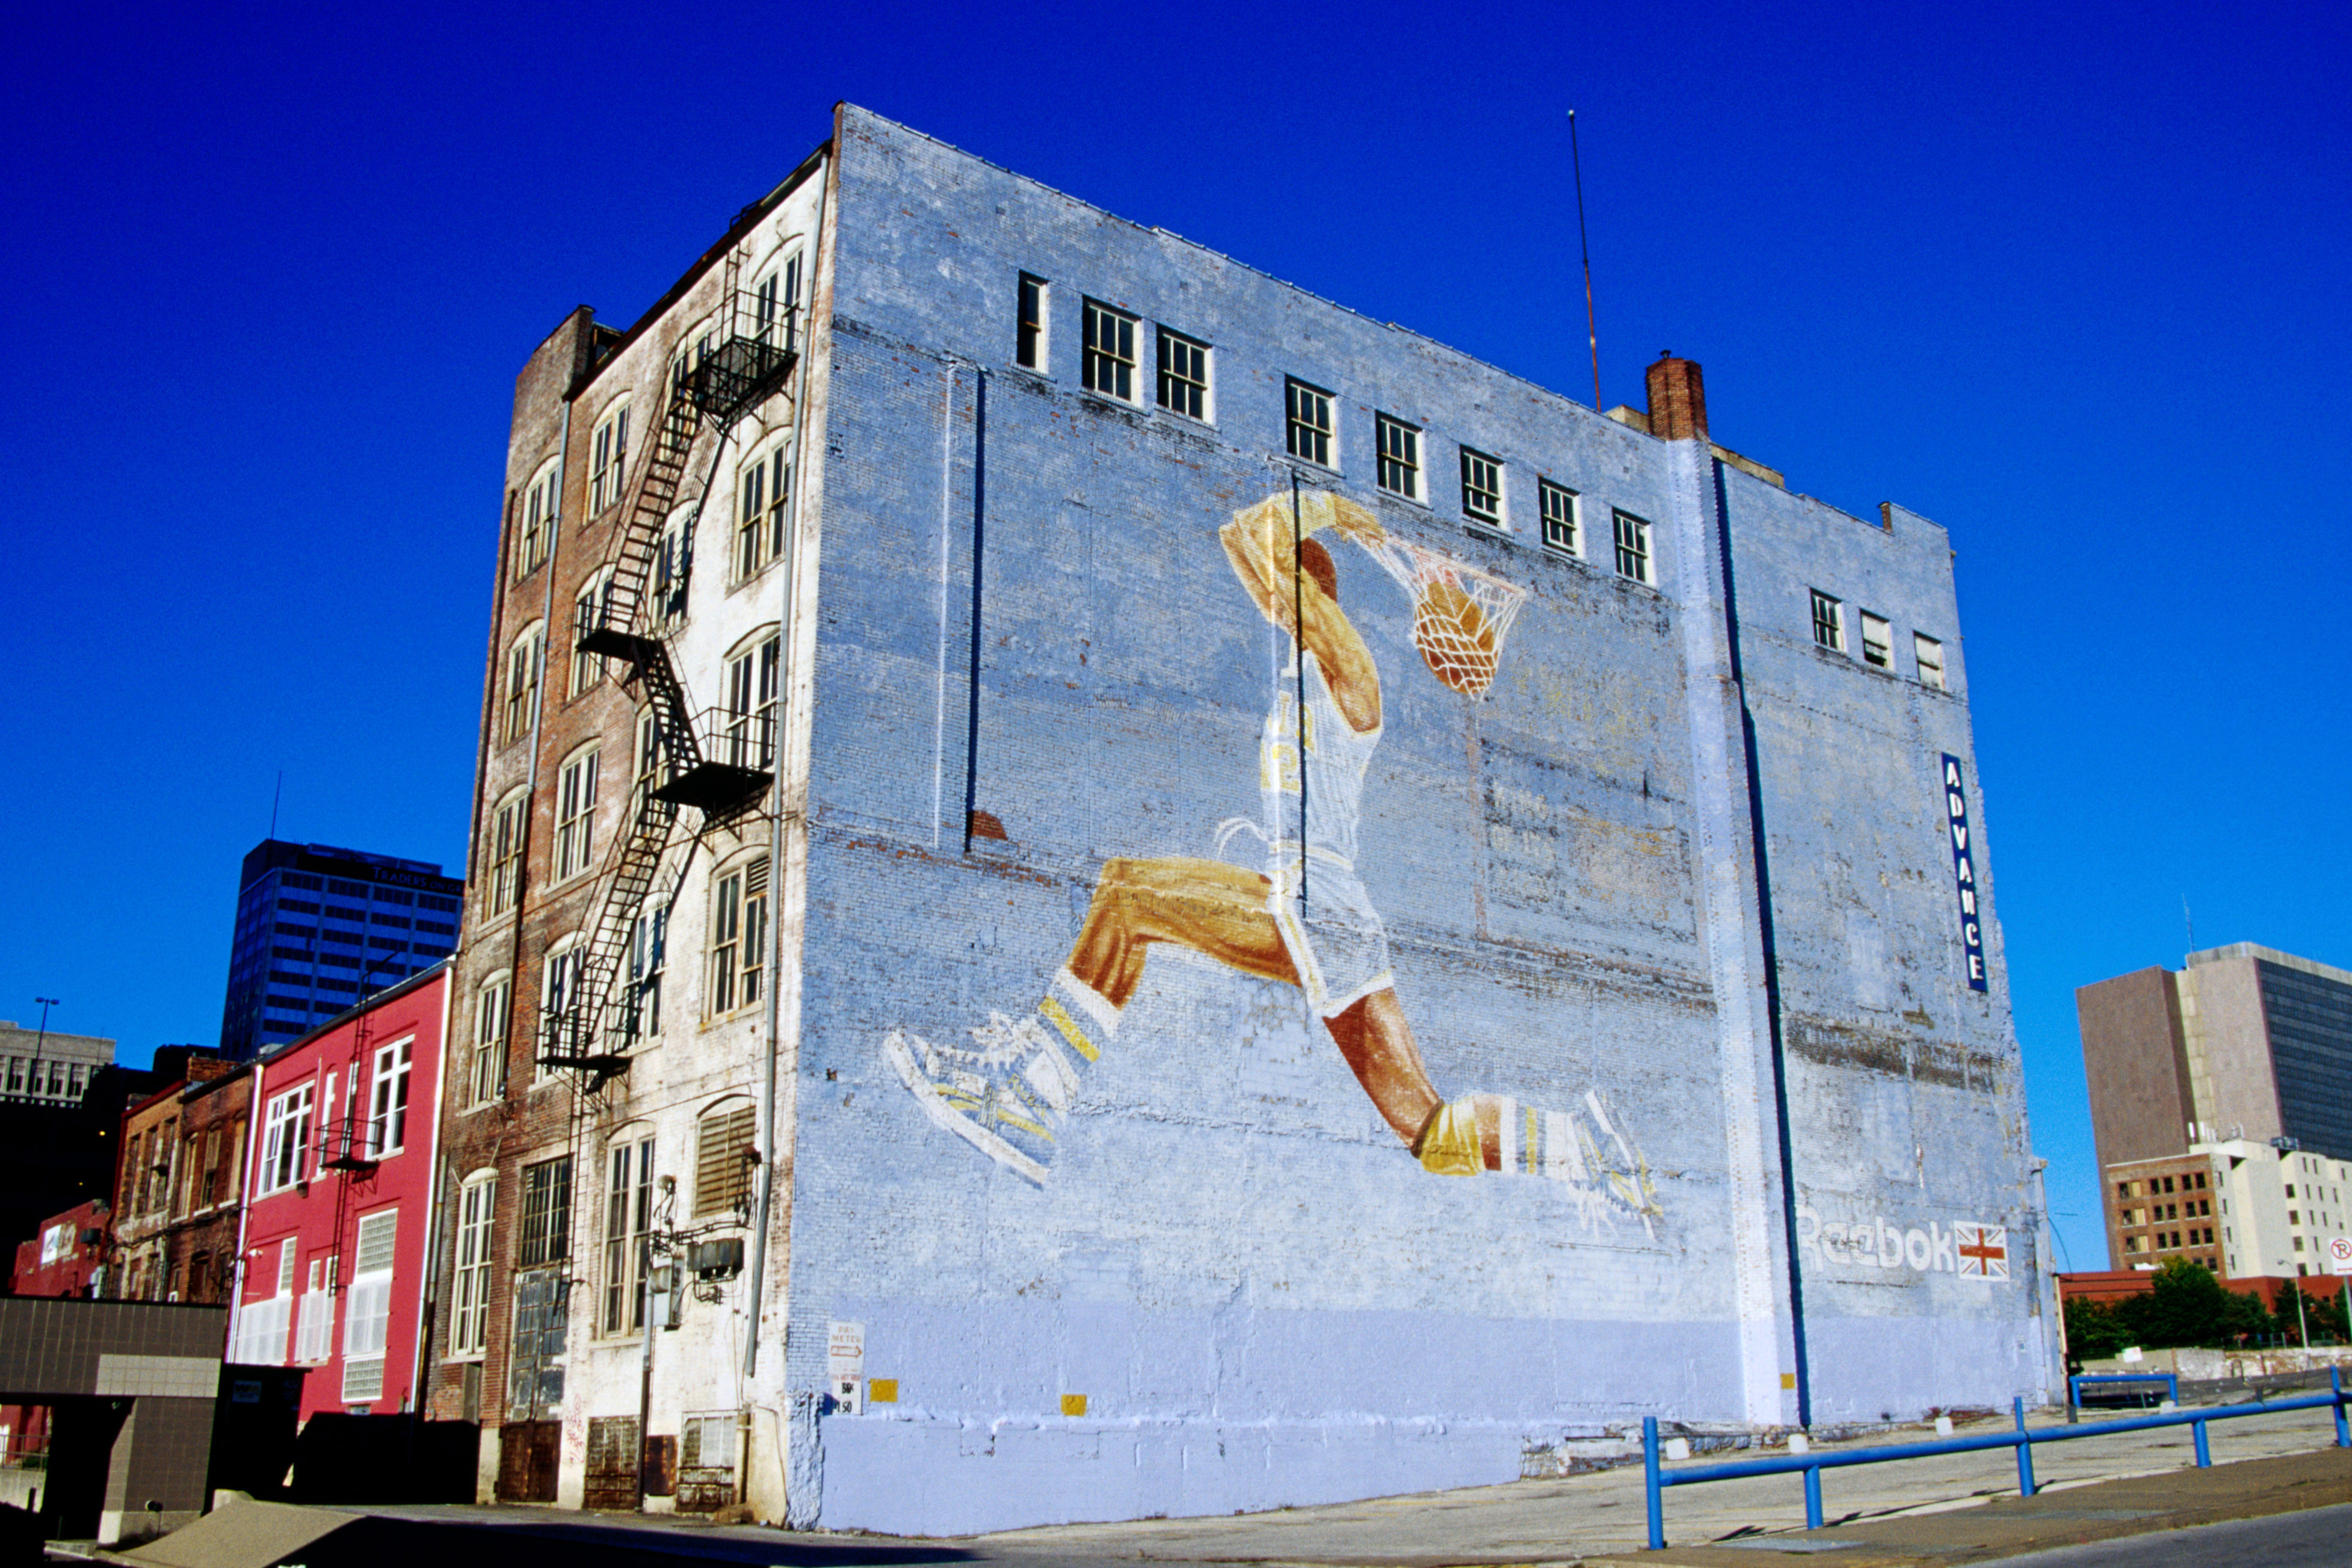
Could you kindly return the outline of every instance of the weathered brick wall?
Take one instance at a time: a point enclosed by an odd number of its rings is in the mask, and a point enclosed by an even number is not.
[[[824,1389],[828,1325],[863,1322],[867,1377],[897,1381],[898,1403],[821,1421],[795,1517],[898,1530],[1245,1507],[1516,1475],[1523,1448],[1651,1412],[1689,1421],[1780,1420],[1790,1348],[1784,1225],[1762,1036],[1722,1005],[1757,928],[1754,891],[1734,883],[1748,827],[1745,766],[1702,733],[1720,674],[1690,662],[1717,633],[1711,464],[1412,335],[1369,321],[1168,236],[1135,227],[852,110],[845,123],[809,794],[808,931],[799,1042],[790,1374],[800,1398]],[[1258,729],[1292,678],[1289,645],[1245,600],[1216,539],[1234,512],[1289,489],[1282,424],[1286,374],[1335,392],[1339,474],[1318,482],[1370,508],[1386,528],[1518,584],[1528,595],[1483,702],[1441,687],[1412,648],[1411,601],[1364,553],[1335,541],[1339,598],[1380,668],[1385,725],[1364,791],[1359,871],[1387,926],[1399,994],[1441,1094],[1486,1090],[1568,1110],[1596,1090],[1647,1161],[1661,1211],[1646,1224],[1538,1178],[1427,1174],[1382,1121],[1296,991],[1163,946],[1080,1097],[1042,1187],[998,1168],[928,1120],[881,1054],[894,1030],[956,1045],[996,1012],[1023,1016],[1065,960],[1107,858],[1214,855],[1220,822],[1257,816]],[[1750,650],[1786,1006],[1811,1023],[1790,1064],[1802,1206],[1867,1199],[1898,1226],[1981,1219],[2022,1237],[2023,1123],[1995,940],[1991,992],[1964,1002],[1936,757],[1972,758],[1942,534],[1906,517],[1893,535],[1732,474],[1739,600],[1805,634],[1803,576],[1946,638],[1955,697],[1807,666],[1805,646]],[[1813,1364],[1818,1414],[1997,1401],[2040,1386],[2029,1289],[1929,1271],[1826,1289]],[[1139,316],[1142,407],[1121,407],[1078,388],[1081,295]],[[1214,423],[1150,408],[1151,322],[1215,345]],[[1503,459],[1513,528],[1500,538],[1465,526],[1454,468],[1458,442]],[[1373,478],[1375,412],[1421,424],[1424,506],[1381,497]],[[1042,375],[1011,366],[1018,273],[1052,280],[1051,358]],[[1549,555],[1537,540],[1538,475],[1581,492],[1586,559]],[[1617,577],[1608,539],[1612,508],[1651,520],[1656,588]],[[1927,1382],[1850,1366],[1927,1327],[1947,1364]],[[1838,1059],[1828,1026],[1884,1032],[1894,1055]],[[974,805],[1003,826],[964,850],[967,774]],[[977,570],[978,742],[968,742]],[[1259,864],[1247,834],[1223,858]]]

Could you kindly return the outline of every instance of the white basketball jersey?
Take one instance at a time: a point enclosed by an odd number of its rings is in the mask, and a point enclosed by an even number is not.
[[[1362,733],[1353,730],[1339,709],[1314,654],[1304,655],[1306,716],[1303,748],[1297,722],[1297,689],[1287,681],[1262,730],[1260,782],[1263,807],[1269,834],[1277,842],[1297,842],[1299,765],[1303,750],[1307,784],[1307,847],[1352,865],[1355,858],[1364,776],[1382,732],[1380,724]]]

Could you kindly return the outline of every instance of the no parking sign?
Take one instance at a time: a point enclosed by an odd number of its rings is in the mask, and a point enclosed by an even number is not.
[[[2336,1275],[2352,1275],[2352,1238],[2339,1237],[2329,1242],[2330,1272]]]

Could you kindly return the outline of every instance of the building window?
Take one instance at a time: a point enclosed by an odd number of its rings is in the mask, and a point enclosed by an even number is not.
[[[1578,522],[1578,493],[1547,479],[1538,479],[1538,496],[1543,542],[1546,546],[1572,556],[1581,554]]]
[[[1863,656],[1866,664],[1874,668],[1891,668],[1891,626],[1885,619],[1866,611],[1861,611],[1860,617]]]
[[[1042,372],[1046,369],[1046,324],[1047,280],[1024,272],[1019,276],[1016,336],[1016,363],[1023,367]]]
[[[657,716],[650,707],[638,713],[635,726],[633,749],[634,765],[632,787],[627,821],[633,826],[642,823],[651,791],[662,781],[662,748]]]
[[[797,250],[759,279],[753,289],[752,325],[754,342],[787,348],[794,342],[793,324],[797,312],[803,256]]]
[[[573,938],[567,938],[562,945],[548,953],[544,963],[541,994],[542,1030],[534,1081],[544,1082],[553,1075],[545,1058],[551,1055],[569,1056],[587,1042],[576,1039],[570,1031],[572,1010],[584,955]]]
[[[1081,380],[1087,389],[1127,402],[1135,402],[1135,378],[1137,364],[1135,336],[1138,319],[1089,298],[1084,301],[1084,351]]]
[[[519,634],[510,647],[507,680],[507,696],[503,724],[503,738],[508,744],[520,740],[530,733],[536,717],[543,628],[535,623]]]
[[[1290,455],[1326,468],[1336,468],[1332,455],[1334,430],[1330,393],[1295,379],[1286,379],[1286,449]]]
[[[371,1403],[383,1395],[397,1226],[396,1209],[365,1215],[359,1220],[353,1271],[346,1294],[341,1401],[346,1405]]]
[[[551,553],[558,510],[559,464],[551,460],[536,474],[526,488],[521,503],[516,575],[527,575],[547,562]]]
[[[1942,647],[1938,640],[1915,633],[1915,655],[1920,684],[1937,690],[1947,689]]]
[[[1209,419],[1209,345],[1173,331],[1163,326],[1157,330],[1158,382],[1157,395],[1159,405],[1199,421]]]
[[[781,446],[754,458],[739,476],[735,565],[737,580],[749,580],[771,563],[783,558],[788,541],[787,522],[793,471],[787,448]]]
[[[714,321],[707,320],[683,335],[672,358],[669,379],[670,394],[673,402],[690,391],[694,373],[711,358],[717,349],[717,333]]]
[[[593,864],[594,816],[598,789],[599,749],[592,746],[564,762],[559,776],[553,879],[559,882],[587,871]]]
[[[595,428],[592,440],[590,515],[597,516],[621,500],[625,475],[631,409],[625,399],[605,414]]]
[[[299,1300],[296,1318],[294,1360],[298,1363],[321,1363],[332,1356],[333,1303],[337,1282],[335,1256],[313,1258],[309,1263],[308,1286]]]
[[[744,768],[772,768],[775,755],[777,707],[781,668],[781,643],[772,632],[756,645],[729,659],[725,676],[725,710],[716,760]]]
[[[1843,652],[1845,647],[1843,634],[1841,601],[1818,590],[1811,590],[1811,602],[1812,637],[1817,646],[1832,651]]]
[[[368,1141],[371,1157],[382,1158],[404,1149],[414,1038],[380,1047],[375,1053],[371,1079]]]
[[[686,617],[693,556],[692,513],[664,531],[653,564],[651,599],[648,608],[655,630],[663,630]]]
[[[491,827],[491,858],[488,915],[494,918],[517,906],[521,879],[524,827],[528,801],[526,792],[519,789],[499,803],[494,812]]]
[[[611,1335],[645,1327],[646,1241],[653,1215],[655,1140],[646,1137],[614,1143],[609,1150],[607,1207],[605,1216],[604,1331]]]
[[[587,652],[582,646],[590,635],[604,626],[611,611],[613,573],[607,568],[592,576],[575,598],[569,695],[575,698],[605,678],[605,658]]]
[[[468,1104],[478,1108],[504,1098],[507,1074],[511,982],[509,976],[499,975],[484,982],[478,992],[472,1053],[467,1079]]]
[[[711,925],[711,1014],[718,1017],[758,1003],[762,995],[770,860],[764,856],[718,879]]]
[[[461,1190],[456,1238],[454,1290],[450,1351],[456,1356],[478,1356],[485,1353],[491,1265],[490,1245],[497,1189],[496,1175],[490,1173],[468,1182]]]
[[[1381,489],[1409,499],[1419,499],[1419,428],[1384,414],[1377,414],[1378,483]]]
[[[632,1045],[639,1038],[657,1037],[660,1032],[661,993],[665,961],[667,909],[656,908],[643,910],[632,923],[628,951],[629,986],[625,1016],[621,1024],[625,1039]]]
[[[1617,510],[1613,514],[1613,526],[1616,568],[1621,576],[1646,584],[1651,583],[1650,524],[1646,521]]]
[[[756,1161],[754,1109],[749,1102],[737,1102],[705,1112],[698,1121],[693,1215],[697,1220],[730,1211],[743,1215],[749,1214],[752,1186],[752,1167]]]
[[[305,1158],[312,1130],[313,1086],[306,1084],[270,1099],[268,1109],[262,1165],[262,1193],[283,1190],[305,1179]]]
[[[1460,469],[1463,511],[1468,520],[1498,529],[1504,527],[1502,466],[1496,458],[1465,447],[1460,449]]]
[[[572,1159],[567,1155],[524,1167],[521,1173],[523,1187],[516,1267],[526,1268],[542,1266],[569,1257]]]

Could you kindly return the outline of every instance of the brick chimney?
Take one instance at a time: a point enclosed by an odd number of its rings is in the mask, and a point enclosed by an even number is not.
[[[1700,364],[1665,353],[1646,369],[1646,384],[1651,434],[1662,439],[1706,438],[1708,430]]]

